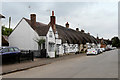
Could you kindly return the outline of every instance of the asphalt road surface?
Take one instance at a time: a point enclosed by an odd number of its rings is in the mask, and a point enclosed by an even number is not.
[[[95,56],[93,55],[81,57],[74,58],[66,60],[57,61],[51,64],[46,65],[30,69],[22,71],[17,72],[4,75],[3,74],[3,78],[118,78],[118,50],[116,49],[117,50],[107,51],[101,54]]]

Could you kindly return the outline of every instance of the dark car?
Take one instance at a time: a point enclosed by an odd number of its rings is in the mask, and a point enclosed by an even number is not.
[[[15,60],[21,52],[17,47],[0,47],[0,56],[2,56],[2,60],[5,61],[7,61],[11,59],[11,60]]]

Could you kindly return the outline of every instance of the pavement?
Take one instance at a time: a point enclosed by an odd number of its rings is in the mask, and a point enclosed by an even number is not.
[[[49,59],[49,60],[53,60],[53,63],[46,65],[38,67],[33,68],[26,70],[21,71],[8,74],[1,76],[4,78],[118,78],[118,51],[117,49],[115,50],[107,51],[102,53],[98,55],[94,55],[86,56],[81,57],[81,54],[77,55],[73,55],[67,56],[63,58],[64,57],[59,58],[59,61],[57,61],[53,59]],[[71,58],[69,57],[71,56],[78,56],[73,58]],[[63,60],[60,59],[64,58],[63,59]],[[58,59],[57,57],[56,59]]]
[[[25,70],[30,69],[32,68],[41,66],[53,63],[53,62],[58,61],[69,59],[77,57],[80,57],[85,56],[85,52],[84,54],[69,54],[62,56],[61,56],[57,58],[35,58],[34,61],[23,61],[20,63],[14,63],[6,64],[2,65],[2,75],[5,75],[11,73]]]

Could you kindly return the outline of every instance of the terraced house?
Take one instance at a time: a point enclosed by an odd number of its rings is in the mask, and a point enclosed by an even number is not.
[[[65,25],[65,27],[60,25],[56,24],[56,17],[54,15],[54,11],[52,11],[52,16],[50,16],[50,22],[47,24],[42,23],[40,22],[36,22],[36,14],[32,14],[30,15],[30,19],[24,18],[23,17],[15,28],[13,32],[10,34],[9,39],[9,45],[11,46],[15,46],[23,50],[43,50],[45,52],[46,56],[53,57],[55,57],[55,55],[63,55],[65,53],[74,53],[80,51],[85,51],[87,48],[88,47],[93,44],[94,45],[98,43],[98,40],[94,37],[89,34],[91,33],[85,33],[84,30],[79,31],[79,28],[76,28],[76,30],[71,29],[69,24],[68,21]]]

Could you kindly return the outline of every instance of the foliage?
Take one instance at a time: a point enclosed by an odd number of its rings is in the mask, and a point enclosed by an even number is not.
[[[120,47],[120,41],[118,37],[114,37],[110,40],[112,41],[112,46],[115,47]]]
[[[45,43],[45,39],[36,39],[35,41],[37,42],[39,46],[44,43]]]
[[[55,58],[59,57],[59,55],[57,55],[57,51],[55,49]]]
[[[2,26],[2,35],[10,36],[8,35],[11,34],[13,30],[11,27],[10,29],[4,26]],[[9,32],[10,32],[10,33],[9,34]]]
[[[80,53],[87,53],[85,51],[81,51]]]

